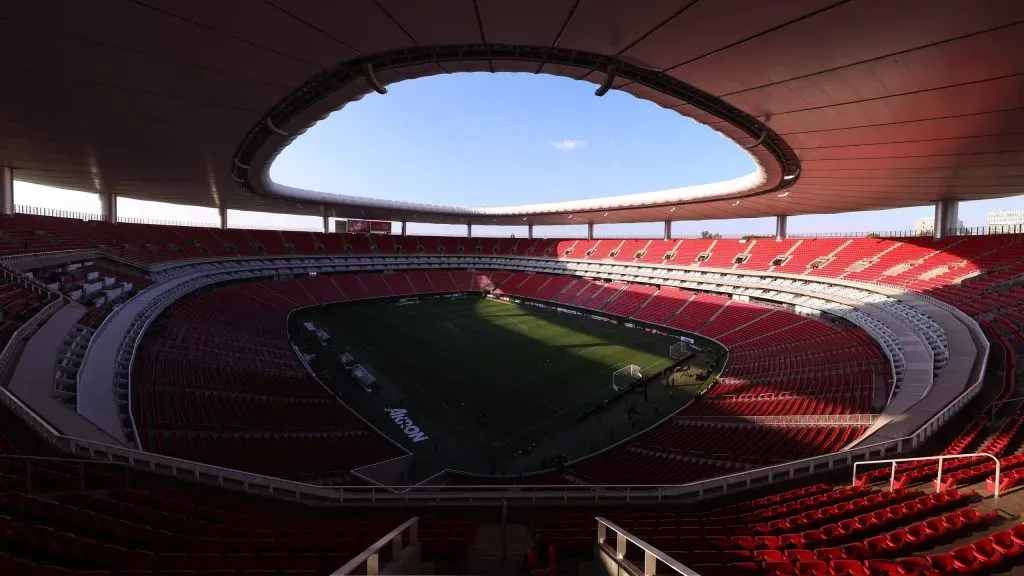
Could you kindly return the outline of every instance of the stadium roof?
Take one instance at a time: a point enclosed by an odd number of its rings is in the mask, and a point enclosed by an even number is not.
[[[0,37],[4,78],[0,99],[0,162],[14,167],[19,180],[88,191],[109,190],[126,197],[205,206],[319,215],[321,202],[332,201],[335,215],[411,221],[557,224],[702,219],[833,212],[920,205],[942,198],[969,200],[1021,194],[1024,175],[1024,3],[1019,0],[930,0],[788,0],[780,3],[757,0],[287,0],[101,0],[38,0],[0,5]],[[558,74],[602,85],[612,74],[611,85],[708,124],[751,150],[759,172],[736,181],[638,196],[550,205],[485,209],[360,199],[358,189],[339,197],[275,185],[266,174],[278,151],[316,120],[373,90],[404,79],[462,71],[513,71]]]

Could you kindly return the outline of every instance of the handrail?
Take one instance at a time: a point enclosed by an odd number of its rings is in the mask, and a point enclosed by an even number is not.
[[[90,256],[95,257],[97,253],[103,254],[99,249],[72,249],[68,250],[58,250],[7,255],[0,258],[0,262],[9,263],[14,262],[38,260],[42,258],[46,258],[66,256],[81,256],[86,257]]]
[[[629,564],[632,568],[632,563],[625,559],[628,542],[644,550],[644,564],[642,572],[643,576],[653,576],[658,572],[657,568],[659,563],[669,568],[676,573],[686,576],[701,576],[697,572],[674,559],[663,552],[603,517],[596,517],[597,525],[597,541],[601,551],[607,554],[611,552],[610,548],[605,542],[609,528],[616,536],[616,545],[614,550],[616,562]]]
[[[938,471],[936,481],[936,490],[941,486],[943,462],[948,459],[970,458],[987,457],[992,459],[996,464],[995,477],[994,500],[998,500],[999,496],[999,487],[1001,468],[1001,462],[997,457],[989,453],[971,453],[969,454],[963,454],[941,455],[909,458],[863,461],[854,463],[853,468],[853,478],[852,485],[856,486],[857,472],[857,466],[862,465],[891,463],[890,487],[890,491],[894,490],[897,464],[902,462],[923,461],[938,460]]]
[[[402,549],[402,534],[408,529],[410,534],[409,543],[412,547],[418,545],[418,527],[419,517],[412,517],[391,531],[354,558],[332,573],[332,576],[346,576],[353,573],[365,563],[366,571],[360,573],[369,576],[378,576],[380,570],[379,561],[379,551],[388,544],[392,543],[392,560],[397,560],[400,556]]]
[[[991,414],[990,418],[994,419],[998,409],[997,407],[1009,403],[1013,403],[1020,402],[1024,401],[1024,395],[1019,397],[1002,400],[992,402],[989,406]]]

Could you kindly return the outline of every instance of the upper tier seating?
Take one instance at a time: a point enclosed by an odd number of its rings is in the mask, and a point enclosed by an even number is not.
[[[723,239],[642,240],[468,239],[449,237],[400,237],[255,230],[225,230],[122,223],[115,225],[101,222],[18,214],[0,218],[0,255],[87,248],[105,248],[120,257],[145,265],[169,261],[232,256],[286,256],[294,254],[397,254],[396,246],[428,254],[477,254],[497,253],[525,256],[654,263],[811,275],[885,283],[931,293],[978,273],[1010,278],[1023,273],[1024,242],[1021,235],[992,235],[938,239],[923,237],[903,239],[867,238],[812,238],[777,241],[771,238],[753,238],[746,241]]]

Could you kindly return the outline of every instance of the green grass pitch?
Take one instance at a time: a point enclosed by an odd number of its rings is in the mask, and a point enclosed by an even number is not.
[[[427,299],[410,306],[387,302],[340,304],[304,313],[299,320],[312,320],[331,334],[336,348],[341,340],[377,377],[381,386],[398,387],[409,410],[428,411],[446,423],[445,427],[481,446],[498,447],[526,442],[557,426],[564,427],[584,411],[615,395],[611,387],[613,371],[632,363],[652,374],[673,364],[668,351],[674,340],[667,337],[534,307],[474,297],[458,299]]]

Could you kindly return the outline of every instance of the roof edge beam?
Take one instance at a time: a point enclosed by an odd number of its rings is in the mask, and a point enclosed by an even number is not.
[[[611,89],[619,71],[619,67],[614,64],[608,66],[605,79],[601,85],[595,90],[595,96],[602,97]]]
[[[387,94],[387,88],[380,83],[377,79],[374,72],[373,64],[368,62],[364,68],[364,75],[367,82],[374,91],[382,95]]]

